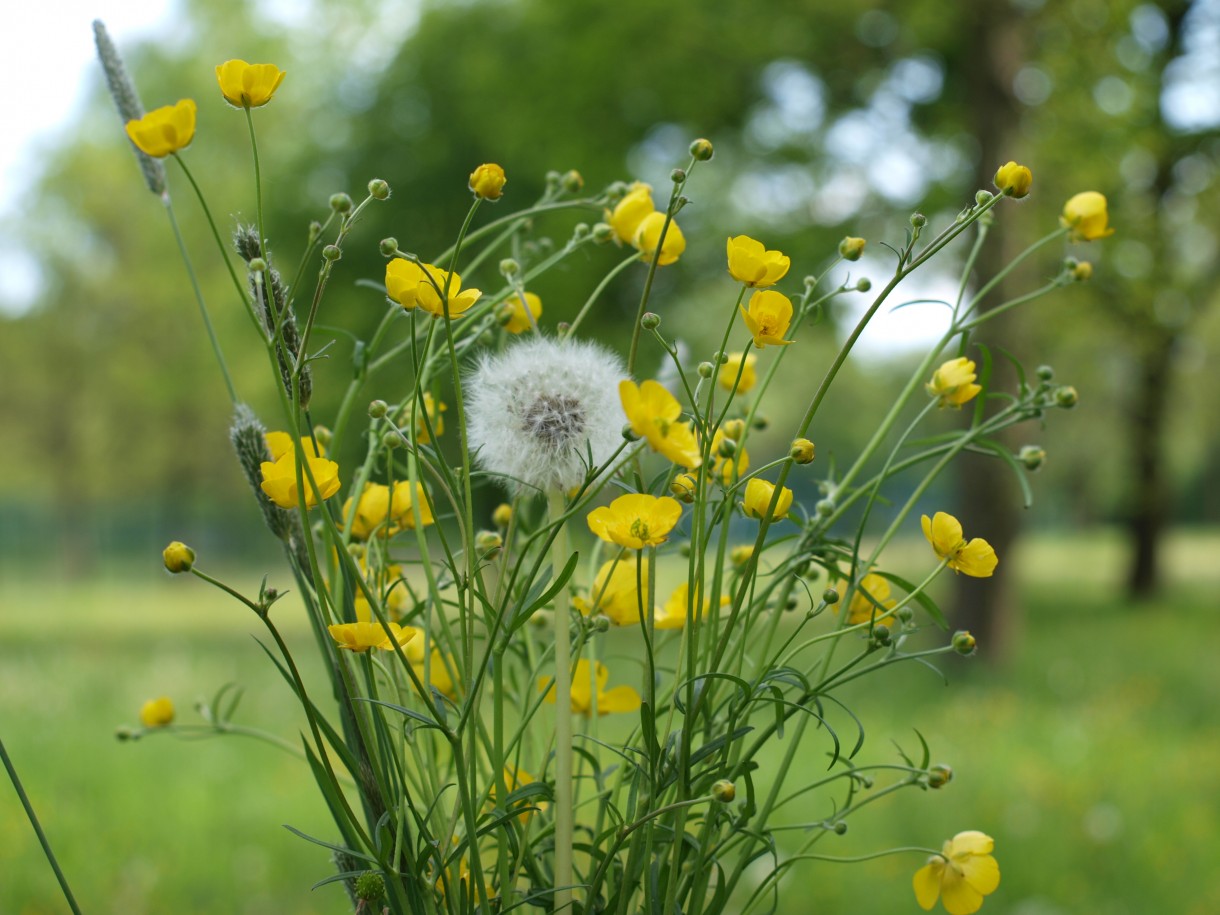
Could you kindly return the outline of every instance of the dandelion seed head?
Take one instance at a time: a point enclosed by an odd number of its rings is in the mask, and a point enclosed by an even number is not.
[[[466,382],[468,441],[480,468],[503,477],[510,488],[569,489],[582,483],[589,470],[607,462],[622,443],[621,430],[626,420],[618,394],[618,383],[627,375],[618,356],[594,343],[534,336],[515,343],[499,354],[485,354]]]

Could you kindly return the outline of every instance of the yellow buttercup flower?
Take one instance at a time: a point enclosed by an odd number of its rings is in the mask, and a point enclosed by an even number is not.
[[[863,578],[857,587],[849,604],[847,621],[850,626],[875,620],[891,625],[895,617],[889,612],[897,603],[892,599],[890,582],[880,574],[870,573]],[[839,603],[832,606],[835,613],[839,613]],[[881,604],[885,609],[878,608],[875,604]]]
[[[732,548],[729,553],[729,559],[733,566],[738,567],[742,567],[752,558],[754,550],[754,546],[744,544]]]
[[[429,677],[425,684],[434,688],[448,698],[455,699],[457,694],[449,669],[455,663],[452,655],[444,655],[434,646],[430,655],[428,670]],[[411,640],[405,647],[404,652],[420,680],[424,680],[425,667],[424,662],[424,639]]]
[[[628,686],[620,686],[606,691],[605,686],[609,678],[609,671],[600,661],[591,668],[589,660],[582,659],[577,662],[571,685],[571,711],[588,717],[592,717],[595,694],[598,717],[619,712],[632,712],[640,709],[641,697],[636,690]],[[550,687],[543,699],[550,703],[556,703],[556,693],[552,677],[539,679],[539,690]]]
[[[735,381],[737,383],[737,392],[743,394],[749,392],[757,383],[757,374],[756,370],[757,356],[751,353],[734,352],[728,354],[727,359],[718,371],[717,380],[721,387],[727,390],[732,390]],[[744,367],[741,365],[744,358]],[[740,371],[740,380],[737,379]]]
[[[657,497],[645,494],[628,494],[616,498],[610,505],[594,509],[587,517],[588,526],[593,533],[603,540],[632,549],[638,549],[663,544],[681,516],[682,508],[679,502],[667,496]]]
[[[580,608],[583,615],[604,614],[617,626],[626,626],[640,623],[641,592],[646,602],[649,578],[647,563],[640,565],[636,553],[603,563],[592,585],[589,602]],[[638,587],[642,581],[643,593]]]
[[[748,307],[740,309],[743,318],[754,339],[755,346],[761,348],[767,345],[787,345],[794,341],[783,339],[788,331],[794,310],[791,300],[782,294],[772,290],[762,290],[754,293],[749,300]]]
[[[754,478],[747,482],[744,499],[744,511],[747,516],[760,520],[765,517],[775,490],[775,485],[760,478]],[[775,513],[772,520],[781,520],[786,518],[793,502],[793,493],[791,489],[783,486],[775,508]]]
[[[991,854],[994,848],[994,839],[979,831],[960,832],[944,843],[942,855],[931,857],[925,866],[914,874],[913,885],[917,901],[924,910],[931,910],[939,897],[949,915],[971,915],[979,910],[985,897],[997,889],[1000,882],[1000,872],[997,861]]]
[[[641,252],[641,259],[651,261],[656,253],[662,230],[665,229],[665,235],[657,261],[658,266],[666,266],[676,262],[684,251],[686,246],[685,238],[676,221],[670,220],[668,227],[665,227],[665,214],[657,210],[644,216],[638,226],[632,241],[633,245]]]
[[[998,563],[998,558],[990,544],[981,538],[975,538],[967,542],[964,538],[961,524],[955,517],[943,512],[937,512],[931,520],[924,514],[920,520],[924,534],[940,558],[948,560],[948,567],[973,577],[991,577]]]
[[[686,625],[688,608],[691,604],[689,589],[689,583],[685,582],[677,587],[663,606],[656,614],[654,618],[654,629],[682,629]],[[707,613],[711,605],[711,599],[706,597],[701,606],[696,612],[696,617],[700,618]],[[730,602],[730,598],[726,595],[722,595],[719,602],[721,607],[727,606]]]
[[[140,119],[128,121],[125,126],[126,134],[140,151],[154,158],[162,158],[187,147],[192,141],[196,126],[196,103],[190,99],[184,99],[171,106],[164,106],[147,113]]]
[[[277,506],[288,509],[296,508],[299,502],[295,454],[290,450],[274,462],[263,462],[261,466],[262,478],[261,489]],[[334,495],[340,489],[339,464],[322,458],[307,457],[306,462],[316,484],[319,493],[310,485],[308,476],[302,473],[302,480],[304,484],[306,508],[313,508],[319,503],[318,495],[323,501]]]
[[[607,212],[605,217],[620,243],[633,244],[639,227],[644,218],[656,210],[652,199],[650,186],[637,181],[630,188],[627,193],[618,203],[612,212]]]
[[[501,503],[493,510],[492,517],[493,523],[500,528],[506,528],[512,522],[513,512],[512,506],[508,503]]]
[[[504,169],[499,164],[489,163],[478,166],[471,174],[469,178],[469,189],[479,198],[495,201],[501,197],[506,181]]]
[[[407,310],[417,307],[435,316],[443,316],[445,312],[443,293],[447,291],[449,316],[454,317],[461,315],[479,299],[482,291],[475,289],[461,291],[461,277],[456,273],[450,274],[430,264],[421,265],[403,258],[394,258],[387,264],[385,282],[388,296]]]
[[[1014,198],[1023,198],[1029,194],[1032,183],[1032,173],[1029,168],[1018,164],[1014,161],[1009,161],[998,169],[994,177],[994,185],[1001,191]]]
[[[1106,197],[1098,192],[1086,191],[1075,195],[1066,202],[1060,220],[1062,225],[1071,229],[1071,237],[1075,240],[1092,241],[1112,235],[1115,229],[1108,227],[1108,214]]]
[[[140,716],[141,723],[147,728],[163,727],[172,723],[175,715],[174,705],[171,699],[167,697],[159,697],[159,698],[146,701],[141,707]]]
[[[746,235],[728,238],[727,247],[728,271],[734,279],[750,287],[765,288],[773,285],[786,275],[790,267],[790,259],[777,250],[767,250],[762,243]]]
[[[173,541],[163,551],[163,560],[166,570],[174,574],[190,571],[196,558],[195,552],[188,546],[181,542]]]
[[[524,303],[521,295],[515,293],[509,298],[508,303],[512,308],[512,313],[508,321],[503,325],[506,331],[513,334],[519,334],[536,327],[538,318],[542,315],[542,305],[539,296],[533,293],[524,292]]]
[[[722,426],[715,432],[711,445],[711,452],[713,459],[712,472],[720,477],[726,487],[731,486],[735,477],[740,478],[745,475],[750,465],[749,453],[745,448],[738,444],[733,455],[726,457],[722,452],[722,444],[727,437]]]
[[[273,64],[249,64],[242,60],[230,60],[216,67],[216,76],[225,101],[238,108],[250,108],[261,107],[269,102],[286,74]]]
[[[958,408],[975,397],[983,388],[973,382],[977,379],[975,362],[963,356],[944,363],[935,370],[931,380],[925,387],[930,396],[939,398],[941,407],[951,406]]]
[[[630,380],[623,380],[618,387],[622,406],[634,432],[647,441],[651,448],[673,462],[689,470],[697,468],[701,463],[700,450],[690,422],[680,422],[681,404],[662,384],[648,379],[638,386]]]
[[[420,633],[414,627],[403,627],[393,622],[388,623],[388,631],[379,622],[371,621],[328,625],[328,630],[339,648],[361,653],[373,648],[389,651],[395,651],[395,641],[400,646],[405,646]]]
[[[425,527],[435,522],[423,485],[417,482],[413,489],[409,480],[395,482],[392,494],[389,486],[377,483],[366,483],[357,501],[351,527],[351,536],[357,540],[366,540],[375,534],[386,537],[415,528],[414,505],[418,502],[421,522]],[[352,500],[350,496],[343,506],[343,517],[347,518],[352,509]]]
[[[680,501],[689,504],[693,503],[697,494],[698,484],[697,478],[693,474],[683,473],[676,476],[670,484],[670,493]]]
[[[293,439],[288,433],[281,431],[265,432],[264,438],[273,461],[279,461],[284,455],[293,452]],[[326,454],[325,449],[316,445],[314,439],[307,437],[301,437],[300,443],[306,456],[310,458],[323,458]]]

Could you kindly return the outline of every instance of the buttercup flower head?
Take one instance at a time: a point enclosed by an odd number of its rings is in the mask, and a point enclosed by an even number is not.
[[[504,169],[499,164],[489,163],[478,166],[471,174],[469,180],[469,189],[479,198],[495,201],[501,197],[506,181]]]
[[[521,334],[537,326],[537,321],[542,313],[542,304],[538,295],[525,291],[523,302],[521,295],[515,293],[507,300],[512,310],[509,319],[503,326],[508,333],[515,334]]]
[[[166,570],[174,574],[190,571],[196,558],[195,553],[190,547],[180,541],[172,541],[163,551],[163,560]]]
[[[408,311],[417,307],[437,317],[445,315],[445,295],[447,295],[449,317],[456,317],[468,310],[481,296],[481,291],[477,289],[462,290],[461,276],[456,273],[451,274],[430,264],[418,264],[404,258],[394,258],[387,263],[385,281],[388,296]]]
[[[249,64],[243,60],[230,60],[216,67],[216,75],[222,93],[226,101],[237,108],[250,107],[261,107],[269,102],[286,74],[273,64]]]
[[[587,472],[608,462],[623,443],[621,431],[626,420],[618,396],[618,385],[626,373],[617,356],[595,344],[566,339],[557,340],[535,334],[514,343],[499,355],[485,355],[465,383],[469,446],[481,468],[503,477],[512,488],[560,489],[565,491],[581,484]]]
[[[1032,173],[1029,168],[1018,164],[1014,161],[1009,161],[998,169],[994,177],[994,184],[1001,191],[1014,198],[1022,198],[1028,195],[1032,184]]]
[[[788,330],[794,311],[790,298],[772,290],[762,290],[754,293],[749,300],[748,309],[744,307],[740,309],[744,321],[754,339],[755,346],[761,348],[767,345],[786,345],[794,342],[783,339]]]
[[[957,408],[974,398],[982,389],[980,385],[974,383],[977,377],[975,371],[976,363],[964,357],[960,357],[944,363],[936,369],[930,382],[925,387],[930,396],[939,398],[941,407],[949,406]]]
[[[413,491],[410,481],[395,481],[392,494],[389,486],[376,483],[366,483],[355,507],[351,525],[351,537],[357,540],[365,540],[374,535],[389,537],[405,529],[415,529],[414,505],[418,504],[421,523],[426,526],[435,522],[422,484],[416,483]],[[350,496],[343,506],[343,518],[349,517],[353,510],[353,502]]]
[[[654,628],[659,630],[680,629],[686,625],[688,609],[692,602],[688,582],[683,582],[677,587],[663,606],[656,614],[654,621]],[[711,607],[711,598],[705,596],[701,606],[695,609],[695,618],[701,618]],[[721,607],[727,606],[731,601],[727,595],[722,595],[719,602]]]
[[[983,538],[975,538],[967,542],[963,536],[961,524],[955,517],[943,512],[937,512],[931,520],[924,514],[920,520],[924,534],[940,558],[948,560],[948,567],[972,577],[990,577],[998,564],[998,559],[992,546]]]
[[[196,103],[190,99],[184,99],[171,106],[165,106],[149,112],[139,119],[128,121],[125,126],[126,134],[140,151],[154,158],[162,158],[187,147],[192,141],[196,126]]]
[[[1093,191],[1086,191],[1075,195],[1066,202],[1060,220],[1062,225],[1071,229],[1071,237],[1075,240],[1090,241],[1099,239],[1112,235],[1115,229],[1108,227],[1108,218],[1107,201],[1103,194]]]
[[[617,239],[622,243],[633,244],[638,229],[644,218],[655,211],[650,186],[641,182],[636,182],[630,188],[625,196],[618,202],[613,211],[606,213],[606,222],[611,226]]]
[[[888,625],[892,624],[894,617],[888,611],[894,607],[896,603],[891,597],[891,586],[889,581],[880,574],[870,573],[862,579],[854,592],[848,608],[848,625],[857,625],[875,619]],[[834,612],[838,614],[840,605],[837,603],[833,605]]]
[[[979,910],[985,897],[997,889],[1000,882],[999,865],[991,854],[994,847],[994,839],[977,830],[959,833],[944,843],[942,855],[931,857],[926,865],[914,874],[913,885],[918,904],[925,910],[931,910],[939,897],[949,915],[971,915]]]
[[[644,216],[638,226],[632,242],[641,253],[641,259],[649,261],[655,256],[663,228],[665,234],[657,260],[658,266],[666,266],[676,262],[685,249],[686,245],[685,238],[676,221],[670,220],[668,227],[665,226],[665,214],[657,210]]]
[[[167,697],[159,697],[159,698],[146,701],[141,707],[140,716],[141,723],[147,728],[163,727],[172,723],[175,713],[174,705],[171,699]]]
[[[606,691],[605,686],[609,678],[609,672],[603,663],[597,661],[592,668],[588,660],[582,659],[577,662],[571,685],[571,711],[589,717],[593,714],[593,699],[596,694],[597,716],[620,712],[633,712],[640,708],[642,699],[636,690],[628,686],[620,686]],[[556,692],[552,683],[544,698],[546,702],[556,703]],[[542,678],[538,683],[541,690],[553,681],[549,678]]]
[[[646,494],[627,494],[612,501],[610,505],[594,509],[586,518],[591,531],[601,539],[631,549],[642,549],[646,546],[654,546],[664,543],[683,512],[680,502],[668,496],[656,497]]]
[[[696,468],[702,463],[698,443],[689,422],[679,422],[681,406],[676,398],[661,384],[652,380],[646,380],[640,386],[626,379],[619,383],[619,393],[623,408],[634,432],[647,441],[651,448],[673,462],[689,470]]]
[[[757,383],[757,373],[756,368],[757,356],[752,353],[735,352],[727,354],[727,359],[719,369],[717,375],[717,380],[721,387],[727,390],[732,390],[734,383],[737,382],[737,392],[741,394],[748,393]]]
[[[273,462],[261,462],[262,482],[261,489],[277,506],[288,509],[296,508],[299,501],[294,450],[288,450]],[[307,509],[318,505],[319,497],[324,501],[334,495],[340,489],[339,464],[324,458],[310,456],[308,447],[305,459],[310,470],[307,475],[302,468],[302,479],[305,491],[305,502]],[[311,473],[317,486],[317,493],[308,480]]]
[[[583,615],[604,614],[616,625],[622,626],[640,623],[640,583],[646,600],[649,578],[647,564],[639,565],[637,554],[629,554],[617,559],[608,561],[599,569],[592,586],[588,603],[578,607]]]
[[[774,494],[775,485],[758,477],[752,479],[747,483],[744,499],[744,511],[749,518],[762,519],[767,516],[767,512]],[[783,487],[777,502],[772,520],[782,520],[786,517],[791,507],[793,499],[793,491],[787,487]]]
[[[742,235],[728,238],[727,247],[728,271],[734,279],[751,287],[763,288],[772,286],[786,275],[790,267],[790,259],[777,250],[766,250],[762,243],[748,236]]]

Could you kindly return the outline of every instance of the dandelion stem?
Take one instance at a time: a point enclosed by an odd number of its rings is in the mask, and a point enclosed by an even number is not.
[[[572,749],[573,745],[571,695],[571,665],[569,603],[561,592],[556,597],[554,608],[556,717],[555,843],[553,912],[560,913],[572,906],[573,864],[572,860],[573,814]],[[548,508],[551,522],[558,525],[552,544],[552,573],[557,576],[568,560],[568,546],[563,517],[565,510],[563,493],[556,488],[548,490]]]
[[[37,836],[44,853],[54,872],[66,900],[74,915],[80,915],[80,911],[73,894],[61,869],[13,764],[1,738],[0,740],[0,756],[30,822]]]

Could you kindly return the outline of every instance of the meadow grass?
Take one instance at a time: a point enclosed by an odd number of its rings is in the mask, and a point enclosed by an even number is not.
[[[971,661],[948,665],[949,688],[927,668],[899,666],[862,682],[844,697],[869,728],[857,762],[897,762],[893,741],[916,751],[916,726],[956,778],[940,792],[908,789],[853,818],[845,836],[827,835],[815,848],[825,855],[859,855],[898,845],[934,846],[961,829],[981,829],[995,836],[1004,882],[983,908],[993,915],[1141,915],[1148,912],[1209,913],[1220,911],[1220,825],[1220,736],[1215,713],[1220,677],[1210,637],[1220,622],[1220,534],[1176,534],[1168,551],[1171,585],[1163,599],[1138,607],[1120,601],[1122,543],[1111,532],[1033,537],[1012,560],[1020,566],[1022,619],[1015,652],[1002,668]],[[0,730],[84,911],[126,913],[350,913],[339,887],[308,888],[331,873],[327,852],[279,828],[283,822],[328,840],[334,831],[304,764],[282,750],[238,736],[193,741],[159,733],[133,744],[115,740],[115,726],[135,723],[142,700],[164,693],[173,697],[184,725],[200,721],[191,705],[230,681],[246,689],[238,720],[295,742],[304,722],[287,688],[254,640],[262,631],[247,610],[195,580],[171,579],[151,564],[138,570],[123,566],[83,583],[6,572],[0,585]],[[909,881],[922,859],[909,854],[856,865],[815,864],[794,872],[779,900],[779,913],[917,912]],[[12,789],[0,786],[0,912],[27,915],[67,911]],[[276,616],[318,690],[326,681],[308,665],[315,651],[306,626],[285,602]],[[787,811],[783,819],[797,824],[833,816],[828,798],[816,795]],[[819,778],[829,762],[828,745],[810,739],[811,757],[798,761],[797,777]],[[262,570],[235,570],[226,579],[254,593]],[[800,831],[783,834],[791,848],[805,836]]]

